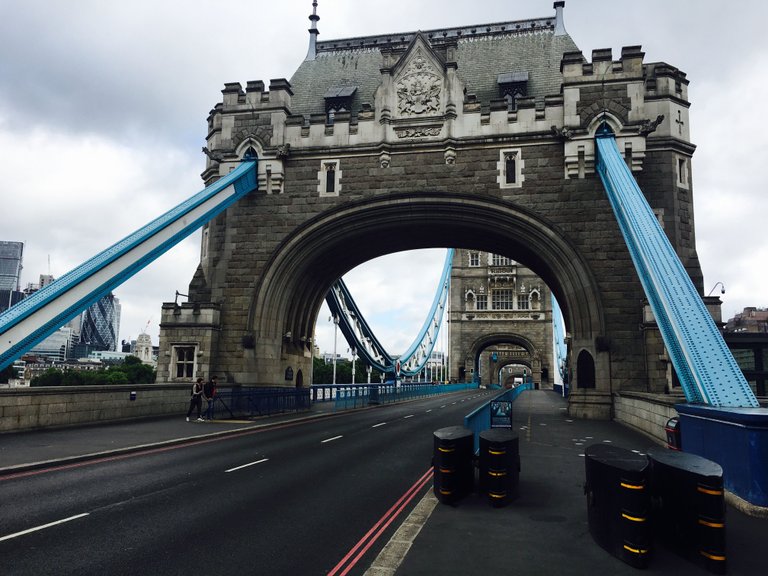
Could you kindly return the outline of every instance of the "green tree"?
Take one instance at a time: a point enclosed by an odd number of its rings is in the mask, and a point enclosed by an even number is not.
[[[50,368],[38,376],[33,378],[30,383],[30,387],[37,387],[60,386],[62,385],[62,378],[63,374],[61,371],[54,368]]]
[[[51,368],[31,381],[30,386],[38,387],[49,386],[101,386],[127,384],[146,384],[155,382],[156,372],[151,366],[144,364],[138,357],[130,356],[117,363],[111,363],[104,369],[92,371],[70,370],[62,371],[55,368]]]
[[[0,371],[0,383],[7,383],[11,379],[15,378],[16,374],[15,369],[11,365]]]

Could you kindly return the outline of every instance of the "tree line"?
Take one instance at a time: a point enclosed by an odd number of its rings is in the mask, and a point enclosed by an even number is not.
[[[332,362],[326,363],[322,358],[313,358],[313,369],[312,382],[315,384],[333,384],[333,366]],[[345,359],[337,359],[336,364],[336,384],[350,384],[352,381],[352,361]],[[357,360],[355,363],[355,383],[366,383],[368,378],[366,370],[367,364],[364,360]],[[374,368],[371,373],[371,383],[381,383],[380,377],[381,373]]]
[[[105,369],[95,370],[62,370],[55,368],[49,368],[40,375],[33,378],[30,383],[30,387],[69,386],[96,386],[130,384],[150,384],[155,382],[156,372],[153,367],[145,364],[136,356],[127,356],[124,361],[109,365]]]

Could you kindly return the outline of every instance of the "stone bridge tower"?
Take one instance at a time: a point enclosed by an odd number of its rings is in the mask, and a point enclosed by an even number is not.
[[[233,169],[245,157],[258,156],[259,188],[204,226],[200,264],[191,276],[188,302],[163,304],[157,381],[187,380],[193,375],[218,374],[225,383],[261,386],[310,384],[314,327],[324,296],[333,282],[357,265],[388,252],[449,246],[505,256],[533,271],[554,294],[563,311],[572,365],[570,411],[575,416],[608,417],[612,408],[612,393],[619,390],[662,391],[669,375],[655,327],[643,314],[644,293],[599,179],[595,174],[595,131],[607,122],[648,200],[700,292],[703,281],[695,248],[687,91],[686,74],[665,63],[645,63],[640,46],[625,47],[615,61],[610,50],[595,50],[588,62],[564,28],[562,2],[555,2],[555,12],[547,17],[490,24],[324,41],[317,41],[319,16],[313,12],[308,55],[289,80],[227,84],[208,118],[204,180],[207,185]]]
[[[462,249],[455,251],[451,277],[450,324],[450,376],[461,381],[469,381],[480,375],[482,384],[500,384],[498,370],[509,364],[525,366],[537,387],[552,388],[555,367],[553,359],[553,334],[551,294],[545,283],[530,270],[507,257],[475,250]]]

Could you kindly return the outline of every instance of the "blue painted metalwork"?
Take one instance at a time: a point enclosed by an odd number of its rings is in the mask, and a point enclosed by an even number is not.
[[[367,406],[371,404],[387,404],[444,394],[474,389],[473,385],[467,383],[455,384],[397,384],[391,383],[376,384],[335,385],[333,397],[335,404],[334,409],[339,410],[349,409]]]
[[[213,415],[215,419],[217,411],[221,418],[251,418],[283,413],[308,411],[311,407],[310,396],[310,390],[306,388],[262,387],[255,388],[241,387],[234,388],[219,388],[217,392]]]
[[[491,402],[498,401],[505,401],[514,402],[524,390],[533,390],[533,383],[529,381],[514,388],[506,390],[482,405],[464,417],[464,427],[472,431],[474,436],[474,451],[476,455],[479,451],[479,433],[491,428]]]
[[[0,369],[10,365],[14,360],[174,246],[246,194],[257,189],[257,161],[241,162],[235,170],[137,231],[87,261],[0,315]]]
[[[424,368],[432,354],[447,303],[453,255],[453,249],[448,249],[438,289],[425,322],[413,343],[403,355],[391,356],[380,343],[363,317],[343,280],[337,280],[327,294],[326,301],[332,314],[339,319],[339,328],[350,346],[355,347],[357,353],[375,369],[394,376],[415,376]],[[399,364],[399,373],[396,373]]]
[[[758,407],[758,402],[723,339],[717,327],[626,164],[609,128],[604,124],[596,135],[597,153],[597,169],[616,217],[682,387],[688,401],[722,407]]]
[[[722,408],[678,403],[675,407],[680,417],[680,436],[684,453],[692,453],[715,461],[723,467],[725,488],[753,505],[768,508],[768,408]]]
[[[339,279],[334,284],[326,296],[326,301],[333,316],[338,318],[340,330],[350,346],[355,347],[358,355],[371,366],[381,371],[385,371],[385,367],[392,364],[392,360],[374,334],[356,304],[343,280]]]
[[[567,395],[568,372],[567,351],[567,346],[565,342],[565,331],[562,322],[562,312],[556,299],[552,294],[551,299],[552,306],[553,328],[556,369],[558,374],[562,382],[555,382],[553,386],[558,387],[563,396]]]

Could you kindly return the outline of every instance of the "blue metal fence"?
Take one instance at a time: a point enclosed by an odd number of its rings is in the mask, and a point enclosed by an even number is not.
[[[251,418],[289,412],[298,412],[310,410],[311,405],[309,388],[257,387],[238,387],[218,389],[214,404],[214,417],[225,418]]]
[[[357,384],[313,385],[311,395],[313,402],[334,402],[334,409],[343,410],[378,404],[385,404],[477,388],[473,383],[449,384],[400,384],[387,383],[383,384]]]
[[[491,429],[491,402],[498,401],[507,401],[514,402],[521,393],[526,390],[533,390],[533,385],[530,381],[514,388],[506,390],[479,407],[469,414],[464,417],[464,426],[473,432],[474,440],[474,450],[476,454],[479,452],[479,434],[485,430]]]

